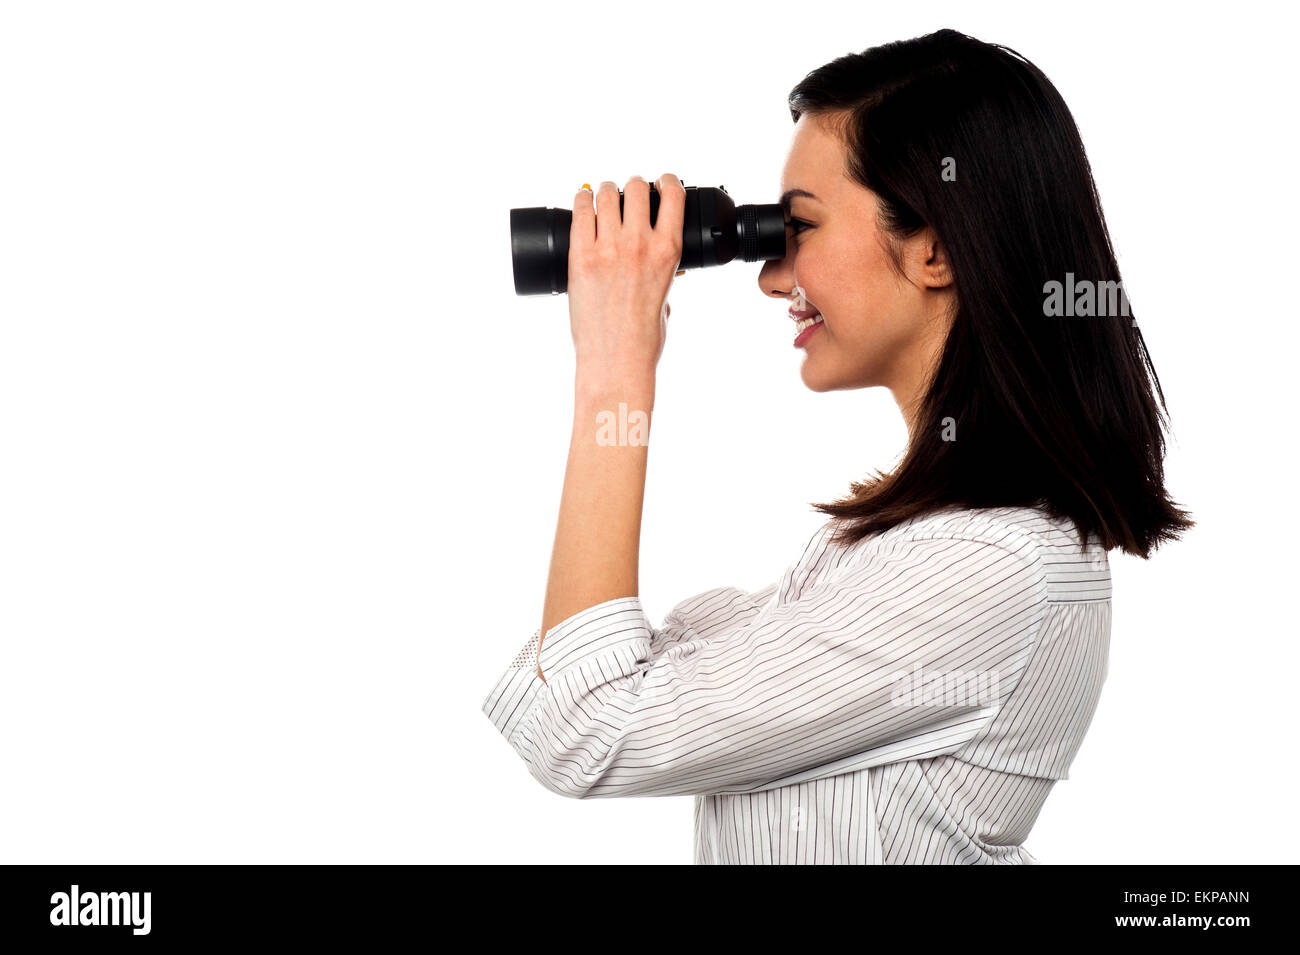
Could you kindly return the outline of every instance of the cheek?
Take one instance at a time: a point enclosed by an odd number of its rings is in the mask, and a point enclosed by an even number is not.
[[[852,263],[844,262],[841,266],[841,274],[847,277],[851,276],[860,302],[880,322],[894,322],[908,298],[908,286],[906,280],[896,269],[886,250],[871,237],[856,248]]]
[[[811,301],[828,316],[826,331],[842,345],[863,356],[880,356],[895,350],[907,334],[898,276],[875,234],[843,236],[831,234],[828,229],[819,234],[815,243],[809,243],[800,251],[796,266],[797,280]]]
[[[817,276],[825,281],[818,287],[823,299],[816,298],[813,288],[805,286],[810,297],[831,316],[827,323],[829,348],[822,351],[822,360],[840,369],[835,373],[858,386],[886,383],[900,358],[908,352],[914,330],[906,305],[906,297],[899,289],[899,280],[883,251],[860,248],[856,256],[826,263]],[[814,273],[809,270],[809,286]]]

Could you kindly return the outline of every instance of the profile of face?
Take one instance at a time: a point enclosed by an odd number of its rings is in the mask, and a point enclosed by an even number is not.
[[[792,192],[787,218],[787,256],[767,262],[758,275],[762,293],[820,313],[823,321],[799,342],[805,354],[800,373],[806,387],[817,392],[878,386],[889,387],[905,414],[922,393],[946,339],[955,303],[955,290],[945,252],[931,228],[896,243],[901,250],[902,276],[892,263],[878,219],[877,195],[846,175],[846,148],[829,117],[803,114],[797,122],[782,176],[782,193]],[[795,301],[801,288],[807,304]]]

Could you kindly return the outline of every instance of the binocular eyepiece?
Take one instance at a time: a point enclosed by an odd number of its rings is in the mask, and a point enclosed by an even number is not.
[[[784,258],[786,254],[786,234],[783,210],[779,204],[735,205],[723,186],[715,187],[687,187],[683,223],[683,250],[679,270],[723,265],[738,257],[747,262]],[[572,210],[540,207],[510,209],[511,242],[515,291],[519,295],[567,292],[569,245],[572,221]],[[661,198],[655,184],[650,183],[650,223],[654,227]],[[623,213],[623,193],[620,189],[619,210]]]

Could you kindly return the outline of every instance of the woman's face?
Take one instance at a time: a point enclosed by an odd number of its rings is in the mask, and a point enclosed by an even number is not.
[[[816,392],[882,385],[891,389],[905,414],[921,393],[946,338],[955,295],[944,252],[930,228],[901,243],[904,273],[901,277],[890,261],[878,223],[876,195],[845,176],[845,147],[825,117],[804,114],[797,123],[783,173],[782,192],[794,191],[787,213],[787,256],[764,264],[759,277],[760,289],[767,295],[820,313],[823,321],[799,343],[805,354],[800,374],[807,387]],[[796,338],[796,325],[790,322],[790,338]],[[806,297],[806,303],[797,302],[799,288]]]

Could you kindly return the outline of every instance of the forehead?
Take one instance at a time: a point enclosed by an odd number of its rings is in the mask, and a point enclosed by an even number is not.
[[[803,189],[820,194],[818,186],[827,192],[833,181],[841,176],[844,157],[844,146],[828,117],[805,114],[797,121],[783,170],[781,190]]]

